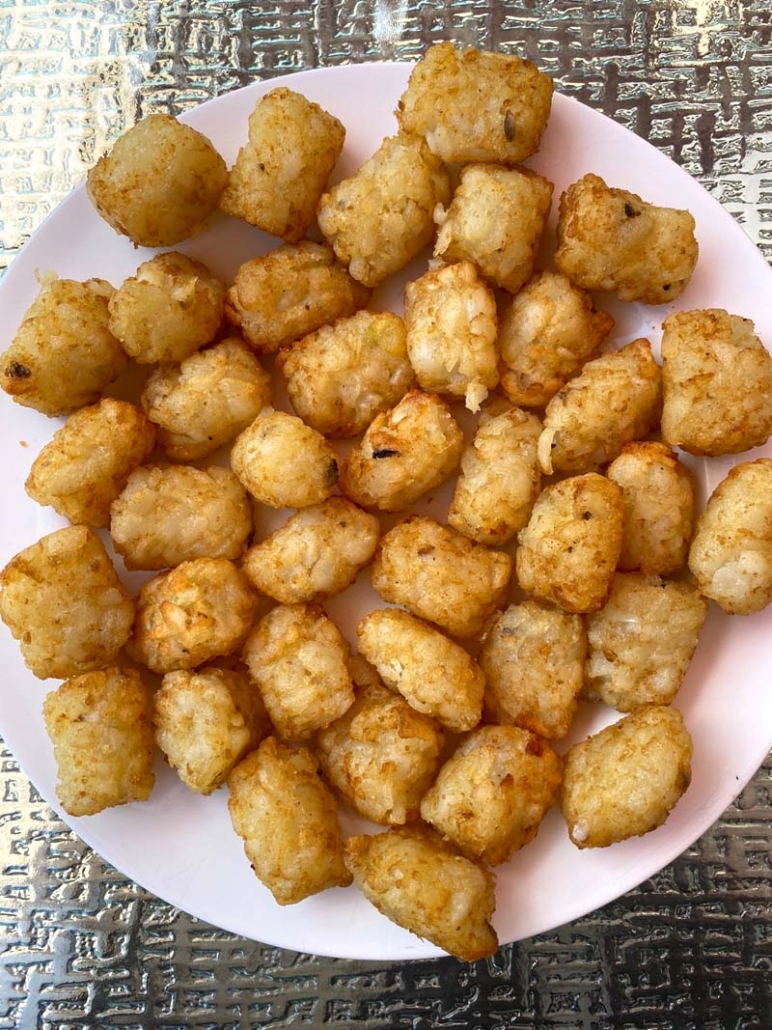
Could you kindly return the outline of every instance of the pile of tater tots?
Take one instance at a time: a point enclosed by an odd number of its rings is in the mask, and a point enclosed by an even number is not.
[[[577,848],[603,847],[659,827],[690,783],[692,741],[674,700],[695,650],[711,599],[730,615],[758,612],[772,600],[772,459],[737,463],[697,514],[692,474],[676,449],[699,456],[737,454],[764,443],[772,431],[772,359],[747,318],[721,310],[680,310],[663,320],[660,366],[647,339],[617,339],[602,295],[654,305],[673,301],[687,287],[698,257],[694,220],[587,174],[560,196],[554,267],[536,270],[554,185],[521,163],[537,152],[550,112],[553,81],[526,60],[441,43],[416,64],[396,112],[398,129],[350,178],[328,186],[346,135],[337,118],[283,86],[260,98],[249,120],[248,138],[231,171],[204,135],[164,114],[151,114],[128,131],[89,173],[87,191],[98,212],[130,244],[162,249],[117,288],[98,278],[79,283],[48,275],[0,363],[1,386],[17,402],[66,419],[32,463],[26,492],[71,522],[16,555],[0,574],[0,612],[35,676],[65,680],[46,698],[43,713],[58,763],[60,804],[75,817],[150,797],[156,746],[189,789],[207,795],[227,783],[231,818],[255,873],[281,906],[351,881],[390,919],[468,961],[496,952],[494,868],[533,840],[546,813],[558,804]],[[217,209],[284,240],[223,284],[200,262],[169,248],[200,232]],[[324,609],[324,600],[347,590],[364,569],[383,605],[361,613],[354,648]],[[429,268],[404,291],[404,315],[367,309],[373,289],[431,245]],[[619,720],[568,749],[564,744],[580,699],[613,707]],[[130,361],[147,367],[137,404],[105,394]],[[412,509],[455,476],[445,523]],[[132,598],[115,570],[105,539],[127,568],[155,573]],[[381,829],[343,839],[337,806],[352,808]],[[261,507],[291,510],[278,530],[255,540]],[[284,387],[293,411],[271,407],[275,382]]]

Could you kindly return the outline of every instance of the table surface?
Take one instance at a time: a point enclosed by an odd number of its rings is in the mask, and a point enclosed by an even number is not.
[[[772,1025],[772,865],[771,861],[772,765],[769,760],[714,827],[673,864],[617,902],[556,931],[503,948],[490,960],[468,965],[449,959],[409,963],[337,961],[268,947],[213,928],[159,900],[107,865],[55,816],[4,749],[0,777],[0,1028],[113,1028],[355,1026],[369,1029],[406,1027],[740,1028]],[[445,0],[319,0],[262,2],[178,0],[0,0],[0,267],[5,268],[49,211],[75,186],[113,138],[149,111],[178,112],[253,81],[314,67],[384,59],[416,59],[429,44],[443,40],[523,54],[554,76],[558,88],[623,123],[680,163],[732,212],[767,256],[772,255],[772,10],[766,0],[527,0],[503,3]]]

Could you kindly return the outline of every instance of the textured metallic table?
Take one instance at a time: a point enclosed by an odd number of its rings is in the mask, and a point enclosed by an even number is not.
[[[367,1028],[427,1027],[718,1028],[772,1027],[772,763],[768,762],[718,823],[674,864],[614,904],[555,932],[503,948],[494,959],[467,966],[450,959],[409,964],[337,961],[266,947],[207,926],[150,895],[108,866],[57,819],[4,751],[0,787],[0,1028],[218,1028],[346,1025]],[[79,180],[109,140],[149,110],[180,111],[249,82],[306,68],[388,58],[414,59],[428,43],[444,40],[524,53],[555,77],[560,89],[615,118],[673,157],[729,208],[768,256],[772,254],[772,9],[766,0],[526,0],[502,3],[444,0],[276,0],[251,3],[244,0],[0,0],[0,261],[4,268],[42,219]]]

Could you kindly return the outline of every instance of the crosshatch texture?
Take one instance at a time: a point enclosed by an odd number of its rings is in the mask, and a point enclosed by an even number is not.
[[[564,928],[502,949],[493,959],[467,966],[450,959],[402,964],[331,960],[267,947],[205,925],[148,894],[108,866],[57,819],[4,750],[0,758],[0,1028],[219,1028],[347,1025],[365,1028],[637,1028],[714,1030],[772,1026],[772,764],[769,760],[716,825],[671,866],[620,900]],[[0,267],[5,268],[43,218],[75,186],[112,139],[149,111],[179,112],[250,82],[308,68],[383,59],[416,59],[428,44],[442,40],[523,53],[556,78],[557,86],[648,139],[698,178],[737,218],[768,257],[772,257],[772,10],[764,0],[534,0],[494,3],[465,0],[260,0],[79,0],[0,0]]]

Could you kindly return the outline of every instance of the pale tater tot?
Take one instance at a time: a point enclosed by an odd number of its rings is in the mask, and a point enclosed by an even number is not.
[[[178,365],[162,367],[153,370],[142,391],[141,404],[149,418],[158,426],[157,442],[172,459],[189,462],[207,456],[248,427],[264,407],[271,404],[270,377],[248,347],[238,337],[230,337],[207,349],[193,354]]]
[[[109,302],[109,329],[121,342],[126,352],[138,362],[145,364],[167,364],[180,362],[213,340],[222,322],[225,288],[202,263],[177,252],[168,252],[156,256],[139,266],[135,277],[128,278],[112,295]]]
[[[579,615],[541,606],[531,600],[509,607],[493,619],[488,629],[479,658],[486,679],[485,706],[495,722],[523,727],[548,739],[562,739],[569,731],[582,689],[587,640],[583,618]]]
[[[712,493],[705,511],[698,519],[688,558],[688,565],[702,594],[715,601],[728,614],[748,615],[763,610],[772,601],[772,460],[763,458],[736,465]]]
[[[19,643],[25,663],[38,678],[69,677],[106,666],[113,662],[129,636],[134,618],[134,603],[119,579],[100,538],[87,526],[70,526],[52,533],[17,554],[0,573],[0,615]]]
[[[301,419],[283,412],[271,411],[258,416],[250,426],[239,435],[231,451],[231,466],[243,485],[257,501],[275,508],[303,508],[320,503],[331,494],[338,480],[338,465],[335,452],[320,433],[304,424]]]
[[[104,391],[122,372],[128,360],[119,340],[109,331],[108,301],[114,291],[112,286],[103,280],[93,279],[83,282],[57,278],[48,273],[42,280],[40,292],[26,312],[10,346],[0,357],[0,386],[16,403],[33,408],[51,417],[68,414],[99,399]]]
[[[615,322],[607,312],[595,310],[591,295],[575,286],[561,273],[545,271],[534,275],[513,299],[500,321],[498,342],[502,357],[501,387],[512,402],[524,408],[541,408],[577,373],[610,333]]]
[[[237,477],[229,470],[219,467],[200,469],[190,466],[143,467],[131,473],[125,488],[112,506],[110,529],[116,552],[122,556],[127,569],[157,570],[174,567],[184,562],[200,558],[240,559],[244,552],[252,527],[251,504]]]
[[[404,510],[424,494],[445,482],[457,467],[463,448],[463,434],[445,402],[435,395],[412,390],[392,409],[377,416],[366,431],[361,441],[345,458],[340,468],[340,487],[345,494],[360,505],[390,512]]]
[[[561,759],[547,742],[528,730],[514,726],[484,726],[468,735],[440,771],[436,780],[421,802],[421,816],[469,858],[492,866],[508,861],[512,854],[533,840],[546,813],[555,804],[562,779]]]
[[[668,303],[676,299],[688,284],[697,262],[698,252],[694,219],[688,211],[656,206],[623,189],[611,188],[597,175],[588,174],[567,189],[560,199],[558,227],[558,249],[554,258],[557,269],[583,289],[612,292],[625,301],[640,301],[646,304]]]
[[[343,861],[343,842],[334,800],[319,776],[315,758],[306,748],[290,748],[270,737],[233,769],[227,780],[230,792],[229,809],[235,832],[243,838],[245,852],[258,878],[270,890],[278,905],[294,904],[327,888],[350,885],[352,878]]]
[[[662,437],[665,442],[696,455],[719,455],[739,453],[764,444],[772,432],[772,357],[754,331],[754,322],[719,309],[676,312],[664,320],[662,343],[664,402],[662,417]]]
[[[408,354],[422,390],[463,397],[467,408],[476,412],[489,393],[498,383],[498,356],[496,347],[497,313],[494,295],[479,275],[471,262],[464,261],[428,271],[416,281],[407,283],[404,296]]]
[[[132,636],[127,647],[132,657],[158,674],[194,668],[217,657],[231,654],[239,648],[249,634],[258,598],[244,573],[227,559],[202,558],[184,562],[170,571],[154,577],[141,588],[137,601],[137,613]]]
[[[460,471],[448,513],[448,525],[477,542],[493,546],[503,545],[527,524],[532,508],[541,488],[541,473],[537,459],[537,447],[542,425],[535,415],[514,408],[486,418],[484,414],[473,440],[463,452]]]
[[[464,648],[449,639],[438,630],[403,610],[392,608],[372,611],[356,626],[360,652],[375,668],[386,686],[399,692],[415,710],[437,719],[442,725],[455,732],[465,732],[474,728],[480,720],[485,680],[481,669]]]
[[[374,835],[362,835],[349,838],[344,847],[345,860],[356,885],[373,905],[391,921],[462,960],[471,962],[493,955],[498,948],[498,940],[491,921],[495,907],[495,879],[491,872],[460,855],[434,832],[422,827],[396,828]]]
[[[437,722],[413,709],[403,698],[376,682],[357,691],[356,699],[343,716],[318,734],[316,743],[323,773],[341,797],[363,816],[380,825],[401,825],[418,819],[421,799],[433,781],[441,764],[444,734]]]
[[[370,288],[403,267],[432,241],[434,233],[433,212],[436,204],[447,204],[450,198],[449,176],[441,160],[431,153],[425,141],[419,136],[400,135],[386,138],[374,155],[359,168],[355,175],[339,183],[321,197],[318,208],[318,220],[321,231],[353,278]]]
[[[708,611],[708,604],[692,584],[633,573],[616,573],[608,602],[602,611],[589,615],[586,620],[589,648],[585,670],[584,695],[592,700],[599,700],[623,712],[633,711],[646,704],[670,704],[679,689],[696,648],[700,632]]]
[[[154,785],[153,756],[153,736],[149,694],[137,670],[113,667],[89,672],[69,679],[44,699],[43,713],[47,731],[53,744],[58,773],[57,796],[66,812],[73,816],[92,815],[110,807],[148,799]]]
[[[447,263],[471,261],[487,280],[515,294],[532,275],[536,257],[551,205],[553,184],[531,170],[476,164],[466,166],[461,173],[460,183],[447,210],[438,209],[434,216],[440,225],[433,253]]]
[[[280,86],[260,99],[249,118],[249,141],[239,152],[220,202],[221,209],[289,242],[299,242],[314,220],[317,203],[341,152],[345,138],[345,129],[338,119],[300,94]]]
[[[277,363],[286,381],[288,395],[297,414],[310,426],[327,437],[351,437],[363,432],[376,416],[396,404],[415,383],[415,375],[408,359],[405,327],[401,318],[390,312],[361,311],[351,317],[338,320],[334,325],[323,327],[278,353]]]
[[[215,209],[227,181],[227,166],[208,139],[199,132],[164,113],[153,113],[143,118],[116,141],[109,153],[100,158],[88,174],[87,192],[98,213],[119,233],[127,236],[136,246],[153,247],[170,246],[201,232]]]
[[[478,51],[472,48],[457,50],[450,41],[431,46],[412,70],[406,91],[400,99],[396,115],[402,132],[424,136],[431,151],[448,163],[491,162],[515,164],[533,155],[538,149],[550,113],[553,89],[552,79],[531,62],[516,55]]]
[[[363,511],[344,497],[330,497],[325,501],[298,512],[266,539],[250,548],[244,557],[242,568],[261,593],[287,604],[310,602],[339,593],[352,583],[360,570],[372,560],[380,534],[380,525],[377,517]]]
[[[345,267],[336,261],[331,247],[307,241],[298,244],[282,246],[264,256],[251,259],[240,267],[226,297],[225,314],[228,321],[240,329],[248,343],[260,354],[271,354],[283,346],[343,317],[351,316],[369,303],[371,291],[351,277]]]
[[[606,476],[621,487],[624,496],[625,516],[622,552],[618,567],[625,571],[638,570],[647,575],[669,575],[682,569],[686,562],[694,521],[694,481],[691,472],[666,445],[658,442],[635,442],[624,445],[620,455],[608,467]]]
[[[624,521],[624,503],[621,489],[605,477],[594,472],[560,481],[546,488],[536,501],[528,524],[518,535],[519,546],[516,556],[516,573],[520,587],[537,600],[556,605],[566,611],[576,613],[598,611],[606,603],[621,550]]]
[[[548,403],[545,411],[543,432],[539,444],[539,457],[543,472],[549,474],[561,471],[578,472],[610,462],[619,455],[624,444],[648,435],[658,424],[662,407],[662,376],[647,340],[639,339],[618,350],[588,362],[578,376],[567,383]]]
[[[344,714],[354,701],[353,685],[349,667],[350,653],[348,645],[335,624],[318,605],[297,604],[276,606],[256,624],[245,643],[242,654],[253,680],[257,685],[271,720],[279,736],[290,741],[303,741]]]
[[[689,785],[691,778],[692,741],[679,711],[669,706],[647,705],[571,748],[564,757],[564,777],[560,802],[571,840],[578,848],[604,847],[631,837],[642,835],[662,825]]]
[[[396,526],[381,539],[372,570],[373,586],[385,601],[403,606],[415,615],[434,623],[454,636],[471,637],[480,633],[491,614],[503,605],[512,571],[512,558],[504,552],[491,550],[426,517],[414,516]]]

